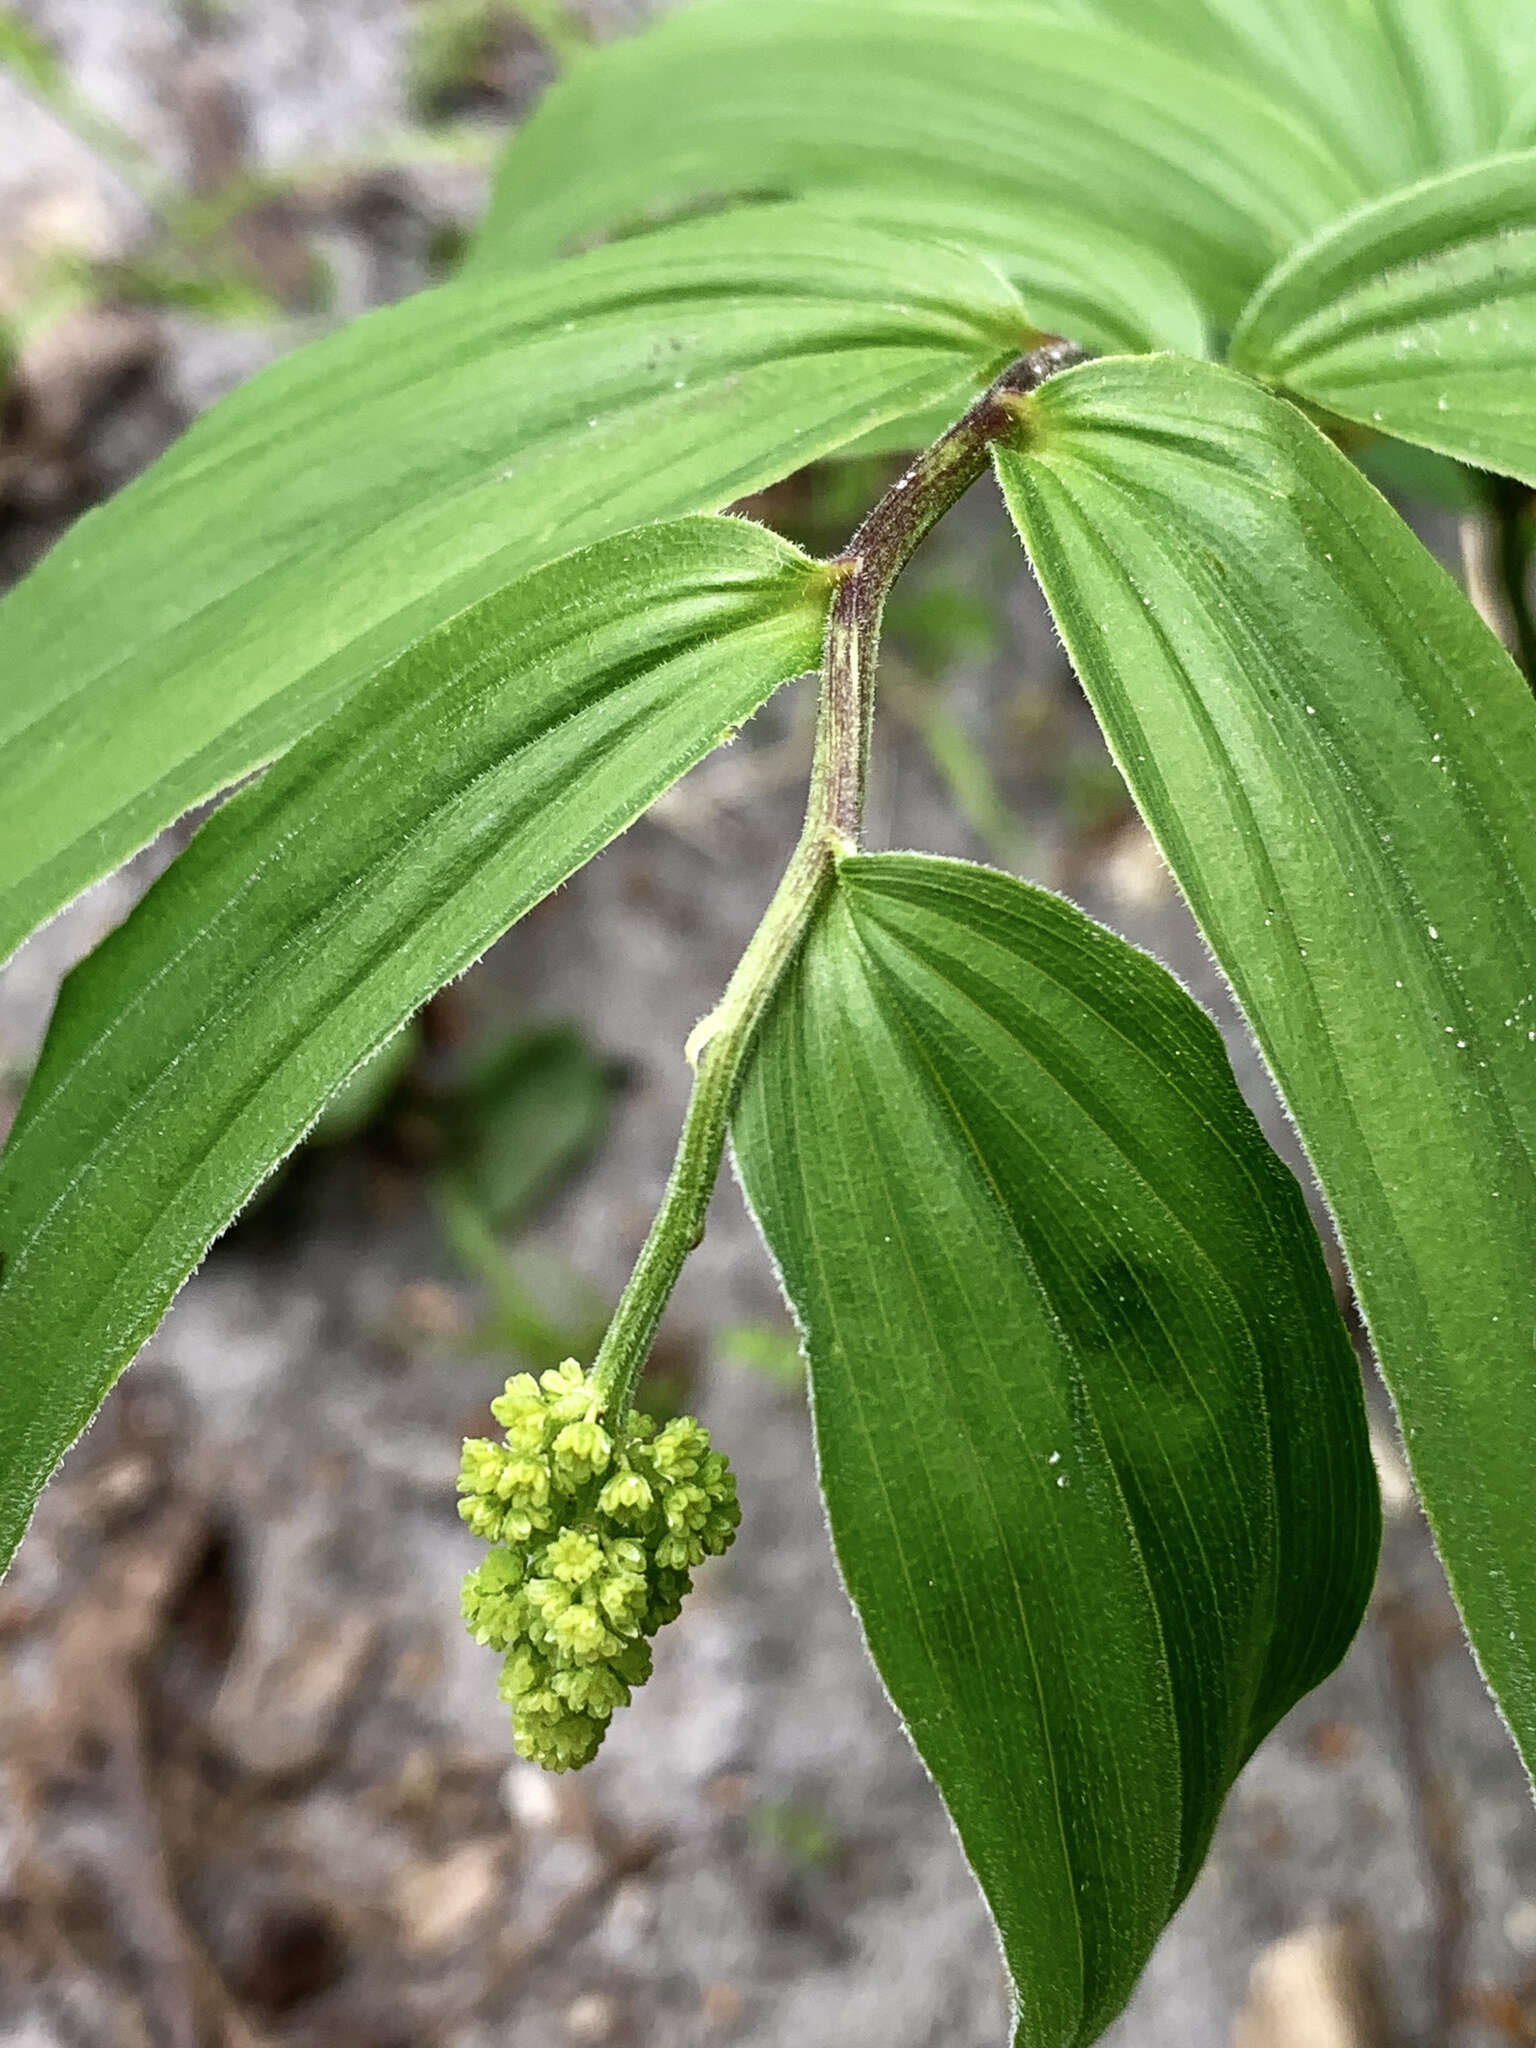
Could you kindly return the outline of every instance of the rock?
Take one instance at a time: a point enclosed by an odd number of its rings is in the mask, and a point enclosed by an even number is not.
[[[1254,1964],[1249,1997],[1233,2033],[1233,2048],[1388,2048],[1379,2028],[1358,1939],[1343,1927],[1313,1929],[1284,1939],[1266,1950]]]
[[[396,1889],[396,1908],[405,1945],[414,1953],[429,1956],[451,1951],[464,1943],[505,1894],[507,1842],[494,1838],[463,1843],[438,1861],[419,1863],[404,1874]]]

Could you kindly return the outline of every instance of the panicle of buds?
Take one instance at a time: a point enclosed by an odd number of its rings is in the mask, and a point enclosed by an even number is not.
[[[474,1639],[504,1655],[500,1692],[512,1709],[515,1747],[522,1756],[554,1770],[577,1769],[597,1753],[612,1714],[651,1673],[650,1637],[680,1611],[695,1565],[729,1548],[741,1516],[730,1466],[698,1422],[682,1416],[661,1427],[635,1412],[609,1428],[595,1384],[576,1361],[569,1360],[551,1372],[514,1376],[491,1406],[503,1438],[466,1441],[459,1483],[461,1517],[494,1548],[464,1582],[463,1613]]]

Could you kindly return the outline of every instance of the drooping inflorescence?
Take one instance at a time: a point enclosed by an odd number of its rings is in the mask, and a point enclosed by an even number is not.
[[[490,1407],[504,1438],[466,1441],[459,1484],[462,1519],[495,1547],[464,1581],[463,1614],[476,1641],[505,1654],[500,1692],[512,1709],[515,1745],[522,1756],[556,1771],[579,1767],[597,1753],[612,1714],[651,1673],[650,1637],[679,1612],[696,1565],[730,1547],[740,1517],[733,1474],[700,1423],[682,1416],[659,1428],[645,1415],[630,1413],[610,1429],[596,1385],[573,1359],[539,1377],[516,1375]]]

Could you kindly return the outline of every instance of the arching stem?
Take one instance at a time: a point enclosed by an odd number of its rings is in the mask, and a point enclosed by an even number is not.
[[[629,1408],[661,1315],[689,1254],[699,1243],[724,1152],[730,1115],[754,1036],[786,968],[794,959],[841,858],[857,848],[861,830],[873,705],[873,680],[885,604],[892,586],[925,535],[986,469],[991,443],[1011,431],[1010,398],[1033,391],[1053,373],[1083,359],[1073,345],[1052,339],[1014,362],[955,425],[921,454],[871,511],[844,552],[828,565],[836,581],[825,643],[814,759],[804,826],[787,868],[718,1005],[693,1032],[686,1050],[697,1072],[664,1198],[595,1359],[592,1370],[609,1415],[620,1419]]]

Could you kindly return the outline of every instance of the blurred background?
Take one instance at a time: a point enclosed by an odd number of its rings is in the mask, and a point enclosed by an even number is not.
[[[453,1509],[459,1445],[508,1371],[590,1351],[659,1196],[687,1089],[682,1040],[722,987],[798,828],[813,709],[802,685],[784,695],[389,1046],[209,1261],[53,1486],[0,1597],[0,2040],[10,2048],[706,2048],[1003,2048],[1005,1983],[987,1920],[938,1801],[881,1695],[839,1587],[817,1498],[802,1370],[766,1261],[728,1184],[664,1329],[646,1399],[701,1412],[740,1471],[745,1527],[658,1645],[658,1670],[587,1773],[555,1780],[513,1758],[494,1665],[457,1624],[457,1580],[476,1554]],[[32,0],[0,12],[0,582],[10,581],[232,384],[322,330],[446,274],[479,212],[496,148],[583,36],[620,33],[644,7],[454,0]],[[1522,1773],[1464,1646],[1376,1386],[1370,1388],[1388,1535],[1372,1616],[1344,1668],[1263,1749],[1238,1785],[1209,1864],[1111,2041],[1119,2048],[1483,2048],[1536,2043],[1536,1825]],[[871,843],[978,856],[1061,890],[1165,960],[1222,1019],[1240,1076],[1281,1150],[1295,1150],[1202,946],[1096,735],[1001,511],[983,486],[938,529],[892,605],[869,823]],[[10,1120],[62,973],[125,913],[192,830],[188,823],[54,922],[0,976],[0,1132]],[[813,470],[745,508],[819,550],[834,551],[892,473],[878,461]],[[1391,476],[1420,532],[1474,583],[1484,535],[1454,471]]]

